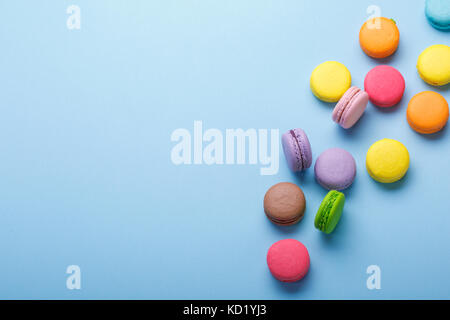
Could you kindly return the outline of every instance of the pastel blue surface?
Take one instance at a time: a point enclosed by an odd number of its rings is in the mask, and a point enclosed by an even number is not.
[[[442,30],[450,30],[450,0],[426,0],[426,7],[425,12],[427,17],[432,25],[436,28]]]
[[[413,133],[405,118],[407,103],[415,93],[434,89],[450,100],[449,86],[433,89],[418,77],[415,66],[419,53],[432,44],[449,44],[449,34],[433,29],[425,18],[423,0],[377,0],[382,15],[395,19],[401,32],[400,50],[392,57],[378,62],[366,56],[359,47],[358,32],[373,1],[222,0],[54,1],[1,1],[0,6],[1,33],[0,86],[0,252],[0,298],[83,299],[396,299],[449,298],[450,276],[450,216],[447,202],[450,180],[450,129],[429,137]],[[204,129],[279,129],[281,133],[300,126],[308,133],[315,158],[327,148],[340,147],[352,153],[357,163],[358,175],[352,188],[346,191],[347,202],[341,221],[330,237],[313,228],[314,215],[326,191],[314,181],[312,168],[302,177],[289,173],[280,145],[280,170],[275,176],[261,176],[260,165],[173,165],[171,133],[180,127],[193,131],[194,120],[202,120]],[[309,76],[314,67],[327,60],[339,60],[351,70],[354,85],[362,86],[366,72],[383,62],[399,69],[408,83],[404,98],[397,108],[382,111],[371,105],[359,123],[347,132],[331,121],[332,105],[319,102],[309,90]],[[393,185],[382,185],[370,179],[364,167],[365,153],[372,143],[383,138],[394,138],[408,146],[412,165],[405,179]],[[272,243],[285,238],[295,238],[306,244],[311,256],[311,270],[304,280],[295,284],[283,284],[271,278],[266,263],[266,252]],[[300,184],[307,198],[307,212],[301,224],[286,228],[276,227],[264,216],[262,202],[266,189],[282,180]],[[66,268],[70,265],[81,266],[81,290],[66,289]],[[66,8],[73,3],[81,7],[81,30],[68,30]],[[381,290],[367,290],[367,266],[378,265],[381,269]]]

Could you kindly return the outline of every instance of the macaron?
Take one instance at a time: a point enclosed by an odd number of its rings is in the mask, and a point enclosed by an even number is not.
[[[310,265],[310,257],[307,248],[299,241],[292,239],[284,239],[286,240],[281,240],[273,244],[269,249],[267,255],[267,264],[272,275],[278,280],[284,282],[295,282],[301,280],[308,272]]]
[[[306,202],[304,194],[300,187],[292,183],[282,182],[271,187],[266,193],[264,199],[264,211],[269,220],[278,225],[285,226],[292,225],[298,222],[303,218],[306,206]]]
[[[446,31],[450,30],[450,1],[446,0],[426,0],[425,12],[426,16],[429,22],[433,27],[437,29]]]
[[[365,53],[370,57],[379,59],[381,58],[385,58],[393,54],[398,48],[400,37],[400,32],[394,20],[383,17],[376,17],[365,22],[360,30],[359,37],[360,46]]]
[[[298,172],[303,171],[307,169],[311,166],[312,162],[312,155],[311,146],[308,138],[305,132],[302,129],[298,128],[290,130],[283,134],[282,139],[282,143],[283,149],[289,168],[294,172]]]
[[[414,96],[410,101],[407,110],[407,120],[412,129],[421,134],[432,134],[437,132],[444,128],[448,121],[449,117],[449,105],[445,98],[439,93],[431,91],[424,91]]]
[[[314,226],[319,230],[326,233],[326,234],[330,234],[334,230],[338,223],[341,217],[343,210],[345,202],[345,195],[340,192],[335,190],[331,190],[325,197],[322,202],[315,217]]]
[[[370,101],[375,105],[381,107],[391,107],[399,103],[403,96],[405,89],[405,81],[401,73],[396,69],[390,66],[384,65],[380,65],[369,71],[365,78],[364,85],[365,91],[368,93]]]
[[[352,155],[346,150],[338,148],[333,148],[325,151],[317,158],[314,169],[316,181],[327,190],[343,190],[349,187],[353,182],[356,176],[356,163]]]
[[[346,129],[353,127],[363,114],[367,106],[369,99],[369,95],[365,92],[357,87],[351,87],[343,96],[339,101],[334,109],[332,116],[332,119],[342,127]]]
[[[375,180],[382,183],[392,183],[398,181],[404,177],[408,170],[410,162],[409,152],[405,146],[401,142],[391,139],[382,139],[373,144],[368,150],[366,158],[366,165],[369,175]]]
[[[450,47],[447,45],[438,44],[429,47],[422,52],[418,59],[417,64],[417,69],[420,76],[425,82],[431,85],[436,86],[443,86],[450,83]]]
[[[338,101],[351,86],[351,75],[346,66],[341,63],[334,61],[328,61],[321,64],[314,69],[311,75],[310,82],[310,86],[313,93],[320,100],[331,103]]]

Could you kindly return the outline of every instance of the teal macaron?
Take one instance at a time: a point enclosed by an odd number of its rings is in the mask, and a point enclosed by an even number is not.
[[[335,190],[331,190],[325,197],[322,202],[316,215],[314,223],[315,227],[326,234],[330,234],[334,230],[338,223],[341,217],[343,210],[345,202],[345,195],[340,192]]]
[[[450,31],[450,0],[427,0],[426,3],[425,13],[427,18],[431,25],[437,29],[445,31]]]

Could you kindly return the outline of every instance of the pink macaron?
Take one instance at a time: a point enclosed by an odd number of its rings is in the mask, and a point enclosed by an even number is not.
[[[385,65],[381,65],[372,69],[366,76],[364,83],[365,91],[368,93],[370,101],[375,105],[381,107],[391,107],[399,103],[403,96],[405,89],[405,81],[401,73],[396,69],[390,66]]]
[[[308,272],[310,264],[310,259],[308,251],[302,243],[293,239],[286,239],[274,243],[270,248],[267,254],[267,263],[270,271],[273,276],[280,281],[285,282],[295,282],[301,280]]]
[[[357,87],[350,87],[339,101],[333,111],[332,118],[333,120],[345,129],[353,127],[363,114],[367,106],[369,99],[369,95],[365,92]]]

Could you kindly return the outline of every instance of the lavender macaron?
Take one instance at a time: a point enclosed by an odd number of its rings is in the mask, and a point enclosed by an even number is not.
[[[326,189],[331,190],[343,190],[351,186],[356,176],[356,164],[352,155],[345,150],[338,148],[333,148],[325,151],[317,158],[314,169],[317,182]]]
[[[368,104],[369,100],[369,96],[366,92],[362,90],[357,87],[350,87],[337,104],[334,110],[332,115],[332,119],[342,127],[346,129],[353,127],[363,114]]]
[[[294,172],[298,172],[303,171],[307,169],[311,166],[312,162],[312,153],[310,143],[306,134],[302,129],[292,129],[285,133],[282,137],[282,143],[283,149],[289,168]]]

